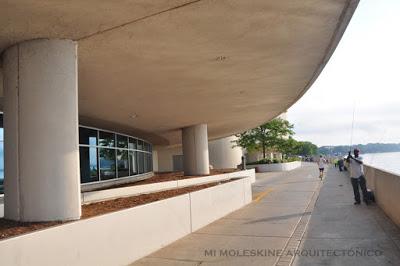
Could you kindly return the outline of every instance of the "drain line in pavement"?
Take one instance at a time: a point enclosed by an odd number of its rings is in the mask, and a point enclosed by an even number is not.
[[[321,186],[322,186],[322,182],[319,182],[317,189],[314,192],[308,204],[306,209],[302,215],[301,219],[300,219],[295,228],[295,229],[287,242],[281,254],[277,260],[274,266],[288,266],[292,264],[294,259],[294,253],[299,247],[303,236],[306,230],[313,210],[316,202],[318,198]]]

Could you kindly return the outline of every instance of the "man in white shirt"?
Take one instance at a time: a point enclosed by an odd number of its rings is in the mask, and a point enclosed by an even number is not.
[[[363,195],[363,199],[366,204],[368,205],[369,203],[366,186],[366,180],[364,175],[363,166],[363,160],[361,156],[359,156],[360,151],[356,148],[354,150],[354,158],[351,154],[351,152],[349,152],[349,157],[348,155],[347,160],[349,164],[351,181],[353,189],[355,202],[353,204],[357,205],[361,203],[360,196],[359,187],[360,187]]]
[[[319,157],[317,164],[318,163],[319,172],[320,172],[319,178],[322,180],[323,175],[324,171],[324,166],[326,162],[326,160],[321,156],[323,155],[320,155],[320,159]]]

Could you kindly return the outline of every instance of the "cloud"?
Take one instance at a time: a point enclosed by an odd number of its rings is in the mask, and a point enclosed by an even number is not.
[[[353,115],[353,109],[355,113],[353,139],[354,143],[383,142],[400,142],[400,77],[398,73],[400,58],[400,35],[396,34],[400,19],[398,15],[400,8],[400,1],[385,1],[365,0],[360,3],[352,20],[333,56],[319,77],[307,93],[292,107],[288,111],[288,120],[295,124],[296,138],[311,141],[319,145],[327,145],[350,144]]]

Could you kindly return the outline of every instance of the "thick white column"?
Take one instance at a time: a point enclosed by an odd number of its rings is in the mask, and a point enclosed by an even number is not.
[[[8,49],[3,56],[4,82],[4,117],[5,151],[5,199],[5,218],[22,221],[46,221],[79,219],[81,214],[78,133],[78,101],[77,78],[77,43],[69,40],[42,40],[29,41],[18,44]]]
[[[208,141],[207,124],[200,124],[198,125],[191,126],[182,129],[182,145],[184,165],[184,171],[185,175],[205,175],[209,174],[209,162]]]
[[[214,169],[235,168],[242,163],[241,159],[243,155],[242,147],[237,147],[234,142],[238,139],[235,135],[227,137],[212,141],[209,142],[209,151],[210,163]]]

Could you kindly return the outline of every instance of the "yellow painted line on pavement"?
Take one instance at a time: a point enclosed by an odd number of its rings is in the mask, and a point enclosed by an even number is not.
[[[268,195],[269,193],[273,191],[273,189],[271,188],[269,188],[264,191],[260,193],[258,193],[253,201],[253,202],[257,203],[262,199]]]

